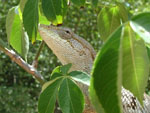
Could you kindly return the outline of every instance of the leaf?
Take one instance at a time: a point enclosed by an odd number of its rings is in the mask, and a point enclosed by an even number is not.
[[[25,4],[26,4],[27,0],[20,0],[19,6],[21,10],[21,12],[23,12]]]
[[[150,48],[147,47],[147,53],[150,61]]]
[[[86,0],[71,0],[75,5],[80,6],[84,6]]]
[[[119,13],[122,23],[126,23],[124,22],[128,21],[128,13],[125,7],[122,3],[117,3],[117,5],[119,9]]]
[[[142,13],[135,16],[133,16],[131,20],[141,26],[147,31],[150,32],[150,26],[149,28],[150,24],[150,12],[145,12],[147,13]]]
[[[59,77],[62,77],[63,75],[63,74],[56,72],[52,74],[50,80],[53,80]]]
[[[94,5],[96,7],[98,3],[98,0],[92,0],[93,7]]]
[[[63,18],[63,17],[65,14],[68,7],[67,5],[67,1],[65,0],[42,0],[42,6],[43,12],[47,19],[53,23],[51,24],[57,25],[58,24],[62,24]]]
[[[139,37],[133,30],[130,25],[130,22],[127,22],[127,23],[123,25],[112,34],[106,42],[99,53],[98,54],[95,61],[92,74],[92,78],[90,88],[90,93],[92,100],[92,101],[95,106],[96,110],[100,110],[104,113],[122,113],[121,106],[121,84],[121,79],[122,77],[123,86],[128,90],[132,92],[138,99],[142,104],[144,91],[147,84],[149,72],[149,61],[146,49],[143,42]]]
[[[123,63],[122,67],[123,77],[123,86],[134,94],[134,97],[135,95],[142,104],[143,101],[143,96],[145,89],[147,85],[148,78],[149,72],[149,61],[146,48],[142,40],[137,40],[137,36],[130,26],[130,25],[131,24],[127,23],[124,30],[124,36],[122,44],[122,53],[123,57],[122,59]]]
[[[6,21],[6,29],[7,33],[8,41],[13,48],[26,59],[29,47],[29,42],[28,37],[24,30],[22,23],[21,18],[19,15],[18,7],[13,7],[8,13]]]
[[[98,103],[100,104],[96,105],[95,104],[96,110],[101,108],[102,113],[122,113],[121,108],[121,75],[119,72],[118,67],[120,66],[119,63],[119,52],[121,36],[122,30],[124,28],[120,27],[116,32],[111,35],[111,36],[106,42],[99,53],[98,54],[94,63],[94,66],[92,72],[92,77],[90,89],[90,93],[92,100],[93,104]],[[97,97],[97,100],[95,100],[96,98]],[[95,95],[96,97],[94,97]],[[97,112],[99,112],[98,110]],[[93,92],[94,91],[96,92]]]
[[[69,63],[69,64],[64,65],[60,67],[60,70],[62,74],[67,74],[72,65],[72,64]]]
[[[102,40],[105,41],[107,40],[111,33],[113,33],[119,26],[127,21],[128,21],[128,13],[126,9],[123,4],[120,3],[116,3],[118,4],[114,7],[109,8],[107,7],[102,9],[98,16],[98,29]]]
[[[93,106],[97,112],[98,113],[105,113],[104,110],[104,109],[101,104],[98,100],[98,99],[97,95],[93,86],[93,82],[92,84],[93,80],[93,77],[91,80],[90,89],[89,88],[90,94],[90,99],[92,103],[94,106]]]
[[[25,28],[25,32],[26,30],[29,37],[32,41],[32,43],[35,42],[37,35],[38,25],[39,21],[38,6],[38,0],[28,0],[25,5],[23,13],[23,23]]]
[[[45,18],[47,17],[43,16],[39,11],[39,23],[41,24],[50,25],[50,22]]]
[[[87,73],[79,71],[73,71],[69,73],[69,74],[73,80],[78,81],[76,82],[80,82],[84,84],[89,86],[90,84],[90,75],[87,74]]]
[[[135,32],[142,38],[148,47],[150,47],[150,26],[149,28],[150,24],[150,13],[142,13],[133,17],[130,23],[131,26],[134,31]]]
[[[55,104],[58,92],[58,89],[62,81],[62,79],[58,79],[54,81],[50,84],[49,84],[48,88],[47,86],[46,88],[40,95],[39,101],[38,104],[38,112],[41,113],[53,113],[54,111]]]
[[[119,27],[121,23],[120,20],[119,9],[116,5],[116,7],[110,8],[103,8],[99,14],[98,17],[98,21],[97,19],[98,23],[98,28],[100,36],[103,41],[106,41],[111,33]]]
[[[150,32],[146,31],[143,27],[134,22],[131,21],[130,24],[133,30],[143,39],[148,47],[150,47]]]
[[[56,67],[52,72],[51,76],[51,80],[55,79],[55,78],[67,75],[70,68],[71,68],[72,64],[67,64],[65,65]]]
[[[50,25],[50,23],[45,16],[43,16],[39,11],[39,23],[41,24]],[[37,40],[43,41],[42,40],[42,39],[39,32],[37,32]]]
[[[83,112],[84,104],[84,97],[81,91],[76,84],[69,79],[70,78],[65,78],[62,83],[60,87],[60,89],[58,95],[58,100],[60,108],[61,109],[63,113],[81,113]]]

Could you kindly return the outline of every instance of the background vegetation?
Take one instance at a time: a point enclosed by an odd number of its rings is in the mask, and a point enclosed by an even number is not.
[[[33,113],[37,112],[37,104],[38,96],[40,92],[40,86],[38,82],[33,79],[31,75],[26,72],[22,69],[16,64],[10,60],[10,58],[0,51],[0,112],[3,113]],[[94,46],[95,50],[97,50],[101,47],[102,43],[100,40],[97,30],[97,21],[96,23],[97,16],[102,7],[102,6],[96,9],[87,4],[85,7],[78,8],[78,7],[71,5],[64,22],[64,26],[66,26],[73,29],[76,33],[87,40]],[[50,49],[45,45],[45,46],[39,58],[39,61],[38,68],[43,71],[41,72],[44,77],[48,79],[51,72],[57,65],[60,65],[60,63]],[[0,0],[0,36],[3,40],[7,40],[6,35],[5,25],[6,17],[8,10],[19,3],[19,0]],[[136,1],[132,0],[132,1],[125,2],[125,3],[127,7],[130,11],[131,15],[134,14],[141,12],[149,11],[148,7],[150,7],[150,1],[148,0],[140,0]],[[35,54],[39,46],[40,42],[36,42],[32,47],[30,47],[28,58],[28,62],[31,64],[35,56]],[[105,0],[104,4],[111,3],[110,0]],[[150,87],[150,81],[147,89],[147,93],[149,93]]]

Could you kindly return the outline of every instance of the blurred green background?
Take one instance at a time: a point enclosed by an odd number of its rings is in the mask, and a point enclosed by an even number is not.
[[[39,97],[41,87],[37,81],[32,78],[32,76],[19,67],[19,66],[10,60],[10,58],[0,51],[0,113],[37,113],[37,109],[38,95]],[[101,48],[102,42],[100,41],[100,37],[97,30],[97,22],[96,22],[98,14],[102,7],[94,8],[89,5],[85,5],[87,6],[81,8],[71,5],[70,4],[69,10],[65,19],[64,20],[63,26],[65,26],[69,27],[79,35],[87,40],[92,44],[96,51],[97,51]],[[48,80],[51,72],[56,66],[60,65],[60,63],[50,49],[45,45],[41,54],[39,58],[38,70],[42,72],[40,73],[45,76],[43,77]],[[19,2],[19,0],[0,0],[0,38],[7,42],[7,39],[5,25],[6,16],[10,8],[17,5]],[[148,0],[134,0],[125,3],[127,7],[130,11],[132,15],[132,13],[134,14],[145,11],[149,11],[148,7],[150,7],[150,1]],[[30,48],[28,56],[28,63],[32,64],[32,62],[34,58],[40,44],[41,43],[37,41],[34,45],[30,44]],[[111,0],[104,0],[106,1],[102,3],[107,5],[110,1],[114,2]],[[150,85],[150,81],[148,86],[149,86],[146,90],[147,93],[149,93]],[[129,2],[131,6],[128,4]]]

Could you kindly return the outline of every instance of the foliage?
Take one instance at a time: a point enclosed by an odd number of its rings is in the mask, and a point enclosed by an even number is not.
[[[96,48],[99,53],[95,61],[93,71],[93,75],[91,85],[91,97],[96,108],[98,112],[110,113],[111,107],[118,109],[118,113],[121,113],[121,99],[120,95],[121,91],[121,85],[122,85],[133,93],[140,100],[141,104],[144,91],[143,89],[145,88],[147,84],[149,68],[148,63],[149,62],[147,52],[145,47],[149,45],[149,37],[145,38],[149,33],[149,29],[146,25],[150,21],[143,16],[149,17],[149,13],[143,13],[140,15],[135,16],[131,19],[133,14],[138,13],[143,11],[139,8],[137,8],[139,4],[149,5],[149,3],[145,1],[138,1],[134,6],[132,1],[124,2],[125,8],[123,4],[115,4],[114,0],[107,0],[103,2],[100,2],[92,0],[88,3],[83,0],[71,0],[71,6],[69,7],[67,6],[67,0],[51,0],[51,4],[48,0],[42,0],[42,2],[37,0],[29,0],[24,2],[21,0],[20,7],[15,7],[10,10],[8,14],[6,26],[8,39],[10,46],[14,49],[21,55],[26,59],[28,59],[28,63],[31,63],[34,58],[33,52],[34,54],[37,49],[40,43],[35,39],[40,39],[37,29],[39,23],[49,24],[43,15],[54,25],[65,23],[63,25],[73,28],[73,30],[88,40],[91,40],[92,45]],[[78,113],[83,111],[83,96],[80,90],[73,80],[86,84],[90,84],[85,80],[89,80],[85,73],[75,71],[70,73],[70,76],[73,78],[69,78],[69,73],[67,73],[68,67],[64,66],[59,69],[65,68],[63,71],[59,71],[56,68],[51,75],[52,77],[49,82],[50,73],[53,68],[60,64],[56,59],[56,57],[48,54],[52,52],[46,48],[41,54],[39,60],[38,69],[41,70],[43,75],[47,75],[44,77],[49,81],[43,89],[39,101],[39,112],[46,113],[45,109],[52,110],[48,112],[53,112],[55,105],[54,105],[58,95],[59,106],[64,113]],[[10,60],[6,59],[6,56],[2,53],[0,53],[0,57],[3,61],[0,64],[2,71],[1,70],[2,76],[4,72],[7,78],[1,77],[2,84],[9,86],[22,84],[25,88],[26,85],[31,88],[31,92],[34,92],[34,87],[35,89],[37,83],[30,78],[27,73],[21,72],[19,74],[12,69],[6,65],[5,65],[4,61],[7,60],[7,64],[11,64],[17,69],[21,70],[17,65],[10,63]],[[104,96],[113,96],[115,97],[112,100],[108,97],[113,104],[106,105]],[[101,93],[106,83],[110,84],[113,81],[113,85],[108,90],[104,90],[103,95]],[[105,64],[110,66],[106,67],[111,71],[104,70],[100,67]],[[101,50],[100,49],[102,43],[99,38],[106,41],[105,42]],[[124,67],[129,67],[125,64],[128,63],[130,68],[128,70],[124,70]],[[127,79],[131,79],[130,84],[125,83]],[[137,58],[139,57],[145,57],[144,61]],[[27,35],[25,35],[25,30],[29,36],[30,42],[29,42]],[[130,62],[127,61],[126,55],[132,61]],[[31,44],[29,48],[29,43],[35,43],[36,40],[36,45],[32,45]],[[145,19],[144,24],[143,26],[141,19]],[[98,20],[98,23],[99,33],[96,26]],[[24,80],[25,73],[27,76],[27,80]],[[36,94],[37,97],[39,90],[35,90]],[[50,104],[46,100],[51,99]],[[2,36],[6,37],[5,31]],[[19,41],[14,39],[18,36]],[[68,8],[69,8],[69,12],[67,14],[66,12]],[[76,102],[74,98],[78,99],[78,103]],[[135,50],[135,46],[140,49]],[[13,81],[12,83],[9,83],[8,80]],[[31,99],[27,95],[27,100]],[[102,73],[98,76],[99,71]],[[112,26],[108,26],[110,22]],[[140,60],[140,64],[136,63]],[[83,75],[83,78],[79,76],[79,75]],[[97,15],[99,15],[97,20],[96,22]],[[104,18],[108,15],[109,18]],[[31,50],[28,53],[28,48]],[[145,11],[149,9],[144,8]],[[129,47],[128,50],[124,48]],[[139,82],[144,80],[146,82]],[[23,89],[20,91],[27,91]],[[47,107],[48,105],[48,109],[42,106]],[[80,9],[79,6],[83,6]],[[130,74],[130,78],[127,75]],[[78,98],[76,95],[80,95]],[[67,99],[65,102],[63,99]],[[103,31],[105,29],[106,33]],[[110,59],[110,54],[112,56]],[[12,76],[12,71],[14,76]],[[39,89],[39,84],[37,88]],[[106,6],[107,8],[102,7]],[[34,7],[34,10],[31,9]],[[126,11],[125,9],[129,9]],[[140,76],[144,74],[144,76]],[[138,80],[134,78],[138,78]],[[65,107],[63,104],[65,103]],[[76,104],[77,106],[73,106]],[[72,110],[74,109],[78,111]],[[126,23],[124,22],[129,21]],[[118,26],[123,25],[120,27]],[[104,76],[109,75],[106,77]]]
[[[3,93],[0,93],[2,98],[3,101],[0,101],[0,106],[3,105],[3,108],[0,107],[0,111],[6,111],[3,113],[9,113],[10,110],[12,112],[10,113],[15,113],[17,112],[13,110],[15,109],[19,109],[21,110],[18,112],[20,113],[26,112],[27,113],[34,113],[37,111],[37,98],[39,94],[40,87],[38,83],[27,73],[16,64],[10,60],[10,58],[0,51],[0,86],[1,84],[0,90],[2,91],[3,89]],[[99,37],[98,32],[94,32],[92,31],[97,31],[96,22],[96,18],[97,16],[91,6],[83,7],[85,8],[81,9],[76,6],[71,6],[67,15],[64,20],[64,26],[71,28],[74,31],[78,34],[79,34],[87,40],[91,42],[91,43],[95,48],[96,49],[101,48],[98,46],[102,43],[99,41]],[[45,46],[42,51],[40,56],[38,60],[39,60],[38,65],[38,69],[42,70],[41,74],[44,75],[45,79],[49,80],[49,76],[52,71],[56,66],[60,65],[60,63],[57,59],[52,53],[50,49],[46,46]],[[0,1],[0,8],[3,10],[0,10],[0,38],[7,42],[5,27],[6,16],[10,8],[17,5],[19,1],[15,0],[9,0],[7,1]],[[40,44],[39,40],[34,45],[30,45],[29,50],[28,57],[28,62],[31,63],[35,56],[36,51],[37,51]],[[28,104],[19,104],[23,106],[16,106],[16,103],[13,107],[12,105],[7,103],[6,98],[9,102],[13,99],[15,101],[18,95],[23,96],[22,101],[26,102],[24,103],[31,102]],[[8,96],[2,96],[3,95],[8,95],[8,91],[12,89],[13,90],[11,95],[9,99]],[[14,83],[16,86],[20,86],[21,87],[18,89],[22,91],[14,90],[13,89]],[[26,90],[24,93],[23,91],[28,88],[31,90]],[[32,106],[31,108],[27,108],[29,107],[27,105]],[[4,91],[3,87],[6,87]],[[5,92],[6,88],[8,88],[7,92],[6,90]],[[43,17],[41,22],[44,20]],[[90,22],[90,27],[88,27]],[[91,32],[86,32],[86,31],[90,31]],[[80,12],[80,15],[79,13],[75,12]],[[30,98],[29,94],[31,94]],[[23,108],[25,109],[21,109],[19,108]],[[23,97],[28,96],[25,98]],[[90,18],[85,18],[88,17]]]
[[[73,79],[77,80],[79,82],[89,84],[90,82],[90,77],[86,73],[75,71],[69,72],[70,67],[71,69],[71,64],[66,65],[57,67],[56,67],[52,73],[50,81],[44,84],[42,90],[43,88],[43,90],[40,96],[39,101],[38,107],[40,113],[53,113],[54,109],[54,105],[55,105],[57,98],[57,94],[58,96],[58,102],[61,110],[65,113],[81,113],[83,112],[84,104],[84,97],[79,87],[74,83]],[[81,76],[82,74],[82,78]]]
[[[29,91],[30,93],[32,89],[30,89],[27,87],[20,86],[16,86],[14,85],[13,87],[9,87],[3,86],[0,87],[0,112],[3,113],[33,113],[37,112],[37,109],[35,109],[37,106],[37,95],[30,94]]]

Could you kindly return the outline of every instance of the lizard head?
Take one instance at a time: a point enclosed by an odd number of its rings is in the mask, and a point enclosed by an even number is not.
[[[63,27],[59,27],[51,26],[40,24],[39,29],[41,35],[45,35],[43,34],[47,35],[48,33],[49,37],[51,34],[52,38],[61,38],[65,40],[71,39],[74,34],[71,29]]]
[[[49,26],[45,25],[40,25],[39,27],[39,31],[42,38],[48,46],[58,58],[61,62],[63,64],[73,63],[72,64],[72,70],[80,70],[90,72],[93,62],[95,55],[96,54],[92,46],[85,40],[77,35],[68,28],[62,27]]]

